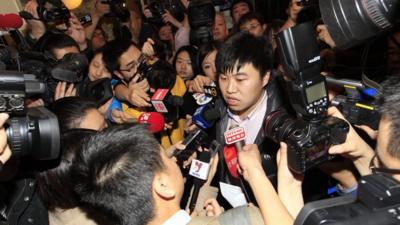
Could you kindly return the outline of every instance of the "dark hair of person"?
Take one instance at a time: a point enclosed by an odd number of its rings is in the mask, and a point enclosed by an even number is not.
[[[252,64],[260,73],[261,78],[272,68],[273,62],[273,52],[271,44],[266,37],[255,37],[247,32],[239,32],[232,36],[223,44],[221,48],[218,52],[216,59],[216,64],[217,76],[222,73],[237,72],[232,70],[237,66],[237,71],[246,64]]]
[[[201,69],[201,71],[204,75],[204,71],[202,69],[202,64],[204,60],[212,51],[217,50],[221,47],[221,43],[216,41],[212,42],[199,46],[198,50],[197,59],[197,63]]]
[[[94,101],[76,96],[72,97],[65,97],[57,100],[50,105],[49,109],[57,116],[58,120],[61,133],[70,129],[78,128],[79,125],[86,115],[88,111],[93,109],[97,110],[98,106]]]
[[[248,0],[234,0],[231,5],[230,12],[232,19],[233,17],[233,9],[236,5],[240,3],[244,3],[248,5],[249,11],[251,12],[253,11],[253,7],[250,1]]]
[[[257,20],[260,24],[262,27],[265,23],[265,22],[263,18],[259,13],[255,12],[250,12],[242,16],[239,20],[238,25],[240,26],[252,20]]]
[[[174,87],[176,80],[176,72],[173,66],[169,64],[169,63],[165,61],[160,59],[155,63],[151,66],[151,70],[149,71],[147,75],[147,79],[149,84],[153,89],[157,89],[162,88],[171,89]]]
[[[380,113],[383,118],[389,119],[390,123],[391,123],[390,128],[390,132],[388,142],[388,153],[395,158],[400,159],[400,118],[399,120],[400,114],[400,75],[393,75],[382,83],[382,88],[383,92],[379,100],[380,105],[379,110],[380,108]]]
[[[164,167],[160,153],[160,147],[158,142],[145,126],[141,125],[116,125],[100,132],[93,136],[83,145],[82,149],[75,162],[73,174],[76,183],[75,190],[84,204],[95,208],[110,216],[119,220],[119,224],[123,225],[140,224],[147,224],[154,216],[154,206],[152,192],[152,183],[156,172],[161,171]]]
[[[38,173],[36,177],[38,182],[38,192],[43,202],[48,210],[53,210],[57,208],[66,209],[70,209],[78,206],[79,204],[78,198],[73,189],[74,187],[74,180],[71,173],[72,164],[81,148],[81,146],[89,136],[95,133],[97,131],[86,129],[72,129],[62,134],[61,137],[62,154],[60,158],[60,161],[57,167]]]
[[[104,62],[107,69],[109,71],[113,74],[113,71],[118,71],[120,68],[120,64],[119,59],[123,53],[125,53],[131,46],[138,47],[132,41],[124,39],[115,39],[105,44],[103,48],[103,62]]]
[[[79,51],[79,46],[73,38],[66,34],[58,32],[54,32],[50,31],[44,34],[36,43],[34,47],[34,50],[42,52],[47,51],[53,54],[54,49],[59,49],[67,47],[76,47]]]
[[[193,78],[200,72],[200,68],[197,62],[197,58],[196,60],[197,55],[197,51],[198,51],[196,47],[189,45],[185,45],[187,46],[183,46],[178,49],[173,60],[173,64],[171,64],[175,67],[178,55],[182,52],[186,51],[189,55],[189,59],[190,57],[193,73]]]

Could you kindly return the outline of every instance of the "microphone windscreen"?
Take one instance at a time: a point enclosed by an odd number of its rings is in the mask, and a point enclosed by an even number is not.
[[[173,106],[178,107],[183,105],[184,103],[183,97],[171,95],[171,96],[168,97],[167,101]]]
[[[142,114],[141,114],[138,119],[138,123],[143,124],[148,124],[150,132],[155,133],[157,133],[163,131],[165,123],[165,120],[162,114],[155,112],[146,112]]]
[[[7,14],[3,15],[0,15],[0,29],[16,29],[20,28],[23,24],[23,20],[22,19],[19,15],[15,14]]]
[[[204,115],[204,119],[208,121],[213,121],[220,118],[221,117],[219,109],[215,108],[210,108],[206,110],[205,109]]]

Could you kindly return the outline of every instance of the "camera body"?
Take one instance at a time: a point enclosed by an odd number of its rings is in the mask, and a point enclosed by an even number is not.
[[[288,159],[289,166],[295,173],[303,173],[307,170],[324,162],[333,158],[328,154],[328,150],[331,145],[342,144],[345,140],[350,126],[345,121],[340,119],[326,116],[326,112],[328,105],[328,98],[327,87],[325,77],[320,74],[321,70],[321,65],[319,51],[314,30],[311,23],[304,23],[278,33],[277,37],[277,41],[281,58],[286,72],[285,78],[287,91],[292,107],[296,113],[297,118],[293,119],[290,115],[283,111],[276,111],[268,115],[265,126],[265,131],[267,136],[278,142],[283,141],[288,144]]]
[[[192,44],[199,45],[211,42],[213,40],[212,29],[212,24],[214,23],[215,13],[214,3],[210,0],[191,0],[188,9],[189,23],[191,28],[190,41]]]
[[[182,21],[184,17],[184,10],[181,4],[178,0],[150,0],[148,3],[148,8],[151,12],[153,17],[149,18],[150,22],[158,24],[163,24],[163,17],[162,17],[166,12],[167,9],[175,19],[176,18],[178,21]]]
[[[400,183],[391,177],[383,174],[373,174],[361,178],[358,187],[357,198],[351,195],[312,202],[305,205],[296,218],[294,224],[297,225],[320,225],[324,224],[345,225],[353,224],[374,225],[386,225],[399,224],[400,220],[398,216],[400,207]]]
[[[56,116],[44,107],[37,107],[25,109],[24,105],[25,99],[28,95],[40,94],[45,91],[45,85],[37,80],[34,75],[29,75],[17,72],[9,71],[0,71],[0,101],[2,104],[0,108],[0,112],[5,112],[11,115],[6,124],[6,131],[8,143],[15,157],[26,157],[38,160],[46,160],[57,159],[60,153],[60,137],[58,121]]]
[[[77,90],[78,96],[86,98],[92,99],[100,106],[104,104],[113,97],[112,80],[109,78],[104,78],[93,81],[88,80],[90,79],[85,79],[77,88]]]
[[[66,6],[65,6],[61,0],[39,0],[37,1],[38,5],[37,11],[40,19],[41,20],[46,23],[62,24],[63,23],[68,24],[69,19],[71,16],[70,12]],[[45,7],[46,2],[52,3],[53,7],[49,9]]]
[[[377,108],[377,105],[373,102],[368,102],[360,100],[361,99],[356,99],[341,95],[337,95],[332,101],[332,105],[336,106],[342,112],[345,117],[351,124],[360,125],[365,125],[375,130],[378,130],[380,118],[380,114]]]
[[[300,118],[294,119],[283,110],[278,110],[268,115],[265,126],[267,135],[274,140],[278,142],[284,141],[288,147],[288,163],[291,170],[299,174],[304,173],[307,169],[312,168],[322,163],[330,160],[334,158],[334,156],[328,154],[328,150],[331,145],[340,144],[344,142],[346,138],[349,126],[345,121],[335,117],[324,117],[322,120],[309,122]]]

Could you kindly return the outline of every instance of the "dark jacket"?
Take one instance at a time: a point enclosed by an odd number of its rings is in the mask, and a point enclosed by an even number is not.
[[[270,83],[266,86],[267,94],[267,109],[263,121],[259,121],[263,123],[263,124],[255,140],[255,144],[257,144],[260,151],[264,170],[275,187],[276,185],[276,175],[277,171],[276,160],[276,155],[279,145],[270,139],[266,137],[264,130],[264,122],[267,116],[272,112],[278,109],[282,106],[281,92],[280,88],[278,84],[275,80],[270,80]],[[230,184],[235,185],[239,185],[239,180],[231,176],[228,170],[224,158],[223,147],[219,153],[219,163],[216,175],[213,181],[214,185],[221,181]],[[220,146],[225,146],[224,133],[227,129],[229,118],[226,105],[221,101],[218,105],[219,109],[220,107],[221,118],[216,124],[216,140],[222,145]],[[247,193],[251,193],[251,189],[245,184]],[[255,202],[253,198],[253,202]]]

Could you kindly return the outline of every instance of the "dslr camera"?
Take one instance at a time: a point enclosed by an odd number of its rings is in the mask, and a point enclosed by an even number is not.
[[[333,158],[328,152],[329,146],[344,143],[349,129],[348,123],[338,118],[325,116],[328,105],[328,100],[327,87],[325,77],[320,74],[321,70],[320,56],[315,34],[311,23],[304,23],[283,31],[278,34],[277,39],[279,50],[286,74],[285,76],[287,91],[292,107],[296,113],[297,118],[294,118],[284,111],[275,111],[268,115],[265,126],[266,135],[277,142],[286,142],[288,146],[288,163],[291,170],[297,173],[303,173],[307,170],[324,162]]]
[[[184,9],[179,0],[149,0],[147,6],[147,7],[151,12],[153,17],[149,18],[149,22],[157,24],[163,24],[163,19],[162,17],[166,12],[167,9],[176,20],[181,21],[182,21],[184,17]]]
[[[312,202],[305,205],[296,218],[294,224],[297,225],[352,225],[360,224],[367,225],[388,225],[399,224],[400,220],[400,186],[399,182],[389,175],[382,173],[378,173],[366,176],[360,179],[358,186],[357,196],[348,195],[329,199]]]
[[[188,9],[189,23],[191,28],[190,39],[190,43],[197,45],[205,44],[213,41],[212,28],[212,24],[214,23],[215,15],[215,10],[213,2],[210,0],[192,0],[189,4]]]
[[[37,4],[38,4],[37,10],[39,17],[39,19],[45,23],[58,25],[59,24],[65,24],[68,26],[69,22],[69,18],[71,17],[70,11],[68,9],[61,0],[37,0]],[[18,14],[23,18],[28,20],[30,19],[34,19],[33,15],[26,11],[22,11]],[[53,6],[50,8],[46,7],[46,3],[49,3]]]
[[[379,84],[371,85],[363,80],[363,82],[346,79],[338,79],[327,77],[328,86],[339,86],[344,88],[345,95],[336,95],[332,100],[330,104],[337,107],[351,124],[360,125],[365,125],[375,130],[379,130],[378,129],[380,118],[380,114],[378,108],[378,99],[380,95],[380,90],[381,88]]]
[[[45,89],[45,84],[38,81],[35,76],[11,71],[0,71],[0,112],[8,113],[11,115],[6,124],[6,131],[8,143],[15,157],[25,157],[38,160],[47,160],[56,159],[60,153],[60,137],[58,121],[56,116],[44,107],[39,107],[24,109],[25,97],[44,93]]]

